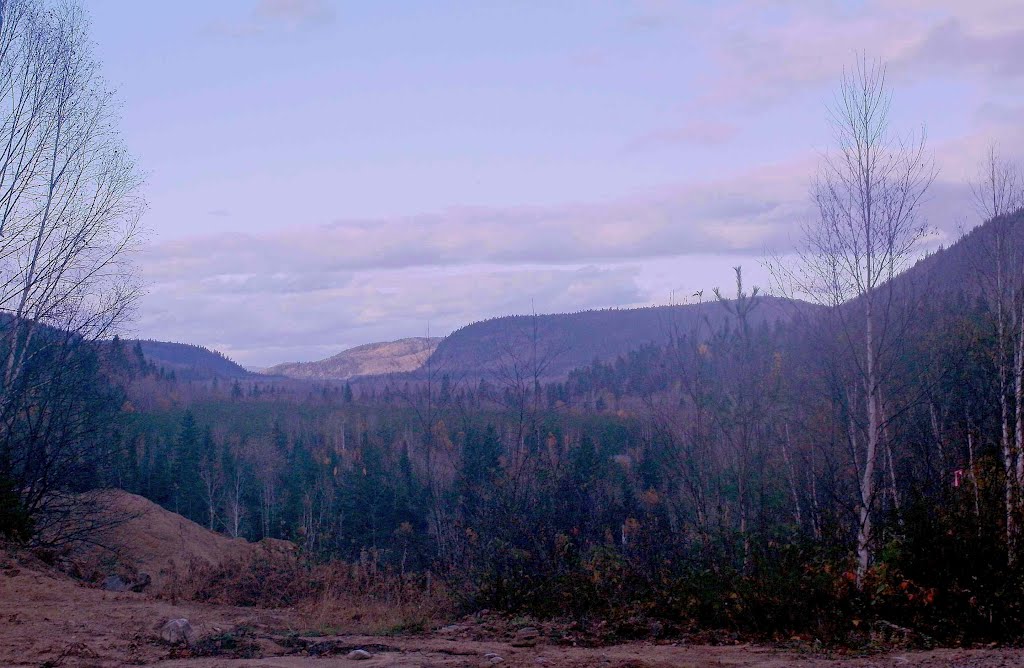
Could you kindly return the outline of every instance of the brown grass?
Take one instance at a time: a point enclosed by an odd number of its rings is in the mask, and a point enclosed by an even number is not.
[[[376,564],[365,560],[355,564],[332,563],[318,569],[323,586],[317,596],[305,602],[300,608],[301,614],[310,627],[326,633],[350,632],[375,634],[414,633],[430,630],[450,621],[455,612],[448,592],[431,579],[429,575],[404,575],[377,568]]]
[[[320,565],[302,557],[292,542],[266,539],[255,544],[217,534],[142,497],[120,491],[110,491],[105,498],[109,511],[131,519],[113,525],[92,543],[80,547],[68,560],[65,570],[86,581],[99,582],[107,575],[117,573],[129,582],[144,571],[153,579],[146,593],[173,604],[188,601],[269,609],[292,609],[301,627],[321,632],[385,634],[429,630],[451,619],[454,608],[446,590],[428,575],[403,573],[382,565],[377,553],[368,549],[356,563],[332,562]]]
[[[357,563],[332,562],[325,564],[312,564],[290,554],[270,551],[212,564],[200,562],[190,564],[181,577],[172,577],[163,595],[174,599],[198,601],[215,604],[267,608],[294,608],[304,628],[326,634],[349,633],[381,634],[412,633],[430,630],[450,620],[453,615],[453,607],[447,592],[427,575],[400,574],[381,566],[374,555],[368,553]]]

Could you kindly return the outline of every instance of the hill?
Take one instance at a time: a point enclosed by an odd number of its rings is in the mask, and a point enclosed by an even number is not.
[[[300,379],[331,380],[347,380],[355,377],[408,372],[418,369],[436,349],[441,340],[440,338],[413,337],[390,342],[372,343],[345,350],[329,358],[313,362],[284,363],[262,370],[265,374],[283,376]]]
[[[1006,271],[1008,275],[1019,275],[1024,257],[1024,208],[1010,215],[993,218],[973,228],[948,247],[941,248],[925,257],[894,279],[899,290],[913,290],[932,294],[953,295],[961,293],[972,298],[978,298],[984,289],[995,287],[986,284],[994,280],[996,251],[999,243],[998,236],[1002,235],[1006,250],[1004,255],[1008,264]]]
[[[649,344],[665,344],[675,332],[686,333],[705,321],[715,326],[725,318],[726,310],[715,301],[698,304],[586,311],[568,314],[502,317],[474,323],[456,331],[442,341],[430,360],[432,368],[456,377],[501,378],[512,375],[533,376],[532,369],[537,366],[541,381],[565,378],[570,371],[588,365],[596,360],[611,360]],[[792,301],[766,296],[753,317],[755,324],[785,321],[792,317]]]
[[[231,562],[242,562],[267,554],[290,555],[294,550],[294,545],[283,540],[265,539],[257,543],[251,543],[242,538],[232,538],[210,530],[143,497],[123,491],[114,489],[101,493],[106,515],[114,520],[111,526],[98,532],[88,550],[78,556],[79,568],[87,572],[98,572],[100,576],[112,573],[120,574],[126,582],[134,580],[139,573],[146,573],[152,580],[146,590],[154,594],[170,593],[169,588],[183,589],[194,569],[220,565]]]
[[[240,379],[253,377],[255,374],[247,370],[220,352],[197,345],[149,340],[125,341],[129,347],[140,346],[145,359],[156,367],[175,372],[176,376],[184,380],[208,380],[214,378]]]

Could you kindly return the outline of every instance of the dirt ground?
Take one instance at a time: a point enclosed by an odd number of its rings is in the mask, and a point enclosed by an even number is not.
[[[117,565],[105,564],[102,555],[79,554],[71,569],[51,567],[25,551],[0,548],[0,667],[27,666],[98,668],[135,665],[192,668],[395,666],[411,667],[548,666],[555,668],[656,668],[714,666],[773,668],[795,665],[808,668],[889,666],[986,668],[1024,666],[1024,649],[942,650],[841,658],[753,645],[717,646],[638,642],[595,649],[541,641],[534,647],[511,647],[510,639],[516,628],[507,621],[491,619],[468,620],[416,636],[312,635],[309,618],[294,610],[269,610],[169,601],[182,591],[176,582],[194,564],[213,564],[267,550],[286,552],[290,545],[278,540],[256,544],[226,538],[134,495],[117,491],[109,500],[112,510],[130,518],[105,538],[119,553]],[[154,578],[146,593],[109,592],[70,576],[69,572],[96,582],[95,574],[116,573],[128,580],[144,570]],[[167,620],[187,618],[195,631],[191,646],[172,645],[160,639],[160,629]],[[345,658],[354,648],[369,651],[372,657],[358,661]]]
[[[112,593],[82,585],[58,573],[10,561],[0,564],[0,666],[101,667],[136,665],[190,668],[298,667],[385,666],[431,667],[520,666],[644,668],[719,666],[774,668],[783,666],[824,667],[906,666],[911,667],[961,666],[967,668],[1024,666],[1024,651],[1007,649],[941,650],[890,654],[843,659],[748,645],[721,647],[636,643],[600,648],[571,647],[541,643],[534,647],[512,647],[507,640],[461,639],[455,627],[416,636],[304,636],[295,626],[296,615],[289,610],[276,611],[185,603],[177,605],[136,593]],[[159,628],[167,619],[188,618],[197,633],[192,648],[171,646],[159,639]],[[359,662],[345,657],[354,648],[367,649],[373,657]]]

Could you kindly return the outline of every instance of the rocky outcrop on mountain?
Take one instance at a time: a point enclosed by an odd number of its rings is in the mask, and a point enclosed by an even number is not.
[[[374,376],[414,371],[422,366],[440,343],[440,338],[415,337],[390,342],[372,343],[348,349],[329,358],[314,362],[283,363],[263,370],[264,374],[302,379],[325,380],[346,380],[363,376]]]

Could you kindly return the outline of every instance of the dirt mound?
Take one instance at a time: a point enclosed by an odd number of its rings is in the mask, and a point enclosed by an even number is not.
[[[128,582],[135,580],[144,572],[153,580],[147,590],[153,593],[167,593],[180,582],[187,580],[194,570],[230,562],[245,562],[269,554],[279,556],[295,553],[295,545],[286,541],[267,539],[255,544],[240,538],[234,539],[209,530],[140,496],[119,490],[111,490],[102,496],[106,514],[114,520],[111,528],[104,529],[95,539],[94,544],[80,549],[73,558],[81,577],[95,581],[115,573]]]

